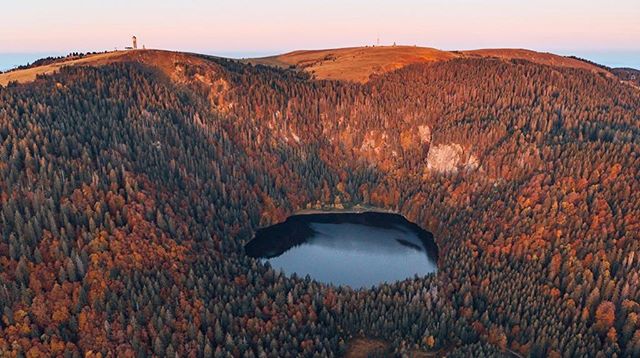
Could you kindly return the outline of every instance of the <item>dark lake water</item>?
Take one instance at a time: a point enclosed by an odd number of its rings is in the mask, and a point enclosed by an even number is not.
[[[353,288],[367,288],[385,282],[392,282],[425,275],[436,271],[438,250],[431,233],[410,222],[400,215],[388,213],[367,212],[365,213],[328,213],[290,216],[285,222],[258,230],[254,239],[245,246],[246,255],[269,262],[274,269],[280,269],[289,275],[295,273],[302,278],[307,275],[320,282],[336,285],[347,285]]]

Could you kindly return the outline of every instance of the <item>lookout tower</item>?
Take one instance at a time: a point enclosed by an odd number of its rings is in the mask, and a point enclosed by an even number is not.
[[[137,49],[137,40],[136,36],[133,36],[132,39],[132,47],[133,49]]]

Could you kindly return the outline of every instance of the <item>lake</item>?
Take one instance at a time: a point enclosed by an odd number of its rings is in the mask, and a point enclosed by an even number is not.
[[[355,289],[371,287],[385,282],[389,283],[417,276],[423,276],[436,271],[437,267],[438,250],[431,233],[410,222],[398,214],[376,212],[354,213],[329,213],[296,215],[289,217],[286,221],[258,230],[254,238],[244,247],[247,255],[268,262],[274,269],[283,271],[288,275],[296,274],[301,277],[308,275],[319,282],[335,285],[348,285]]]

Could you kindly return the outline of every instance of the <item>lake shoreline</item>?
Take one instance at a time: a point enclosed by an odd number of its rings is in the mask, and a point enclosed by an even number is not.
[[[337,214],[347,214],[351,213],[356,214],[360,214],[370,212],[376,213],[380,213],[395,214],[403,216],[401,213],[395,210],[371,206],[366,206],[356,205],[351,207],[341,208],[329,207],[317,209],[318,208],[304,209],[293,212],[290,216],[303,215],[326,214],[336,213]]]

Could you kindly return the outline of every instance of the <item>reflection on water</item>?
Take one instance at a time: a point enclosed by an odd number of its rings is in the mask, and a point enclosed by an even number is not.
[[[246,245],[245,250],[248,255],[268,261],[276,269],[281,269],[287,274],[308,275],[317,281],[337,285],[348,285],[354,288],[368,287],[385,282],[392,282],[426,274],[436,271],[437,250],[431,234],[396,214],[370,212],[361,214],[353,213],[335,213],[291,216],[285,222],[259,230],[253,240]]]

